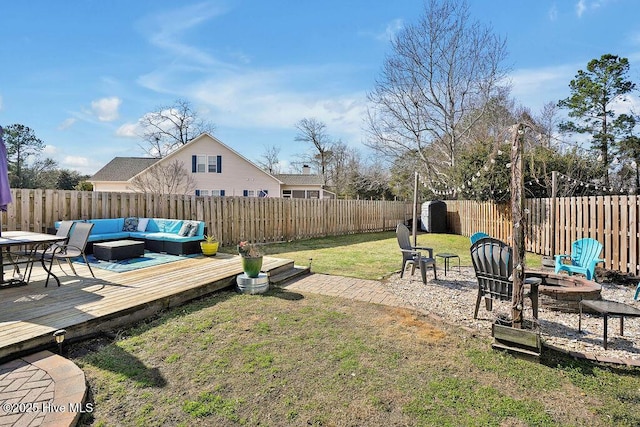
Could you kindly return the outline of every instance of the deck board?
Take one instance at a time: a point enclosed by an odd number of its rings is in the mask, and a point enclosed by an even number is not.
[[[242,273],[240,257],[221,253],[214,257],[197,257],[123,273],[119,273],[93,268],[96,278],[92,278],[86,266],[73,264],[79,276],[73,275],[68,266],[63,264],[63,272],[54,264],[54,271],[59,277],[62,284],[59,288],[50,280],[48,288],[44,286],[45,274],[41,267],[34,268],[31,282],[28,286],[0,289],[0,360],[7,360],[54,344],[52,335],[55,330],[67,329],[67,339],[80,339],[96,333],[129,324],[155,314],[162,310],[234,285],[236,276]],[[277,270],[293,264],[292,260],[264,257],[263,271]]]

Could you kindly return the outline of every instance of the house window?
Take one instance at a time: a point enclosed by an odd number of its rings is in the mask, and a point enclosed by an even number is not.
[[[192,173],[222,173],[222,156],[192,155]]]
[[[204,190],[196,189],[195,191],[195,195],[198,196],[225,196],[225,190]]]
[[[256,191],[254,190],[243,190],[243,196],[248,197],[256,197]]]
[[[282,193],[282,197],[285,198],[292,198],[292,191],[290,190],[283,190]]]
[[[207,170],[205,168],[206,162],[206,160],[207,156],[197,156],[197,161],[196,172],[199,173],[203,173]]]
[[[303,190],[293,190],[292,193],[292,197],[295,198],[306,198],[306,192]]]
[[[217,173],[217,164],[216,157],[212,156],[208,156],[208,172],[211,173]]]
[[[319,196],[320,194],[318,190],[309,190],[307,193],[307,198],[312,199],[319,199]]]

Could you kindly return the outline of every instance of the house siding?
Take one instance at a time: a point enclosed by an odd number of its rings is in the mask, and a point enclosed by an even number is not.
[[[269,194],[279,194],[280,182],[232,150],[207,135],[203,135],[169,156],[166,161],[178,160],[187,165],[193,166],[185,168],[190,171],[195,170],[193,156],[212,156],[216,158],[217,172],[192,172],[196,190],[223,190],[226,196],[242,196],[245,191],[253,191],[257,194],[261,190],[267,190]]]
[[[213,191],[225,196],[235,196],[252,195],[256,197],[282,197],[282,189],[315,191],[326,198],[327,194],[322,185],[285,185],[284,179],[269,174],[241,155],[206,132],[162,159],[156,160],[157,164],[168,164],[176,160],[182,163],[185,169],[193,177],[195,184],[193,194],[200,195],[211,195]],[[95,191],[134,192],[129,180],[123,181],[89,181],[93,183]],[[205,172],[197,172],[198,161],[197,156],[207,156],[207,161],[205,165]],[[208,157],[212,157],[216,172],[208,172]],[[145,174],[145,169],[139,174]]]

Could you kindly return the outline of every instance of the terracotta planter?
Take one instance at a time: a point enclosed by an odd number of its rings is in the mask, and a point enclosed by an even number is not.
[[[259,276],[263,261],[263,256],[253,257],[246,257],[242,256],[242,262],[243,270],[246,275],[251,278],[255,278]]]
[[[217,253],[219,242],[215,242],[209,243],[205,241],[204,241],[200,243],[200,245],[203,255],[208,256],[215,256]]]

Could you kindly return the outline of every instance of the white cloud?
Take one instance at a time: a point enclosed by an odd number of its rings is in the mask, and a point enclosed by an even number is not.
[[[275,70],[271,72],[248,72],[243,75],[227,76],[227,78],[217,78],[202,82],[190,89],[191,96],[203,103],[211,106],[214,111],[213,116],[218,125],[237,127],[258,127],[276,129],[293,129],[294,124],[305,117],[313,117],[326,123],[330,134],[338,133],[350,136],[360,135],[362,119],[366,104],[366,94],[359,92],[335,95],[324,91],[320,87],[316,90],[309,88],[297,91],[292,88],[298,78],[308,82],[313,80],[312,74],[317,71],[297,69],[297,71]]]
[[[90,160],[88,158],[79,156],[65,156],[63,160],[64,164],[67,165],[77,168],[80,167],[85,167],[89,165],[90,164]]]
[[[167,51],[182,60],[194,61],[198,63],[212,65],[216,63],[215,59],[205,52],[193,46],[185,44],[180,41],[182,35],[191,29],[209,20],[225,13],[226,9],[210,2],[203,2],[181,8],[173,9],[153,16],[142,23],[145,32],[149,33],[149,39],[150,43]]]
[[[393,39],[398,31],[400,31],[404,25],[402,19],[395,19],[387,24],[384,32],[376,37],[379,41],[387,42]]]
[[[396,33],[402,29],[404,25],[403,20],[398,18],[393,20],[386,24],[385,28],[381,31],[376,32],[372,31],[359,31],[359,35],[372,38],[379,41],[386,43],[390,42],[395,37]]]
[[[58,150],[56,146],[50,145],[45,145],[43,152],[44,154],[50,157],[55,156],[58,152]]]
[[[555,67],[546,67],[535,69],[525,69],[515,70],[509,77],[512,87],[512,94],[523,106],[531,108],[534,112],[540,110],[545,103],[550,102],[555,102],[569,95],[569,83],[575,75],[577,70],[584,66],[581,64],[563,64]]]
[[[118,109],[122,102],[122,100],[117,97],[110,97],[108,98],[104,98],[91,102],[91,108],[92,112],[100,121],[105,122],[109,122],[113,121],[117,119],[119,115]]]
[[[125,123],[119,127],[116,131],[116,135],[122,137],[133,138],[137,138],[140,134],[140,128],[138,123]]]
[[[58,130],[65,130],[71,127],[71,126],[77,122],[77,119],[72,117],[66,119],[58,126]]]
[[[587,7],[585,0],[579,0],[575,7],[578,18],[582,17],[582,16],[585,11]]]
[[[548,13],[548,16],[551,21],[556,21],[558,17],[558,10],[556,5],[554,4],[550,9]]]

